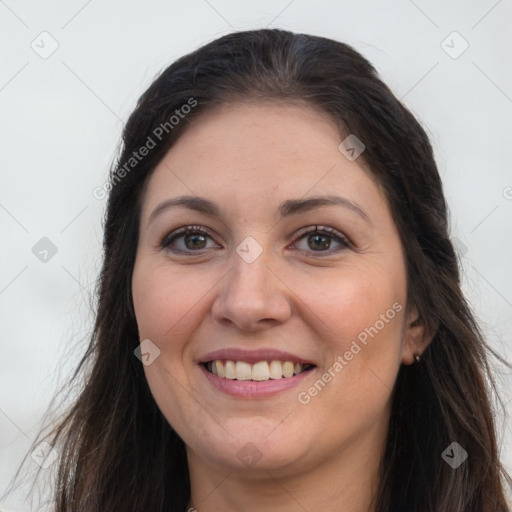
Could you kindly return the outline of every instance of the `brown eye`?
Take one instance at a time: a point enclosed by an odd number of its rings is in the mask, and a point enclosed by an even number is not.
[[[303,231],[298,240],[306,240],[307,247],[298,247],[300,251],[330,254],[344,249],[350,247],[350,243],[346,237],[337,231],[331,228],[320,228],[316,227],[305,232]],[[187,226],[171,233],[165,237],[160,246],[176,253],[199,252],[207,248],[208,239],[211,238],[207,231],[199,226]],[[338,247],[332,248],[333,241],[338,244]]]
[[[211,238],[207,232],[200,227],[192,226],[187,226],[166,236],[160,246],[175,252],[197,252],[203,249],[207,249],[207,239]],[[176,243],[182,240],[181,246],[177,247],[178,243]]]
[[[330,248],[331,242],[328,236],[323,235],[319,234],[313,234],[315,235],[310,235],[308,238],[308,243],[311,243],[310,247],[316,249],[317,248],[321,250]]]
[[[321,228],[316,227],[308,231],[300,236],[299,239],[306,239],[307,248],[299,248],[299,250],[326,253],[333,253],[348,247],[350,245],[347,239],[340,233],[330,228]],[[341,246],[336,248],[331,248],[332,242],[333,240]]]
[[[204,248],[206,238],[205,235],[199,234],[187,234],[184,236],[184,240],[185,246],[189,249],[200,249]]]

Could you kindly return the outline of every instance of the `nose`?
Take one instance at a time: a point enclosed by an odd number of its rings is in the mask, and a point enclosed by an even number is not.
[[[234,325],[244,331],[258,331],[282,324],[291,317],[291,291],[280,277],[276,267],[264,251],[260,256],[250,263],[235,252],[233,256],[233,266],[222,281],[222,287],[212,306],[212,313],[214,320],[224,325]]]

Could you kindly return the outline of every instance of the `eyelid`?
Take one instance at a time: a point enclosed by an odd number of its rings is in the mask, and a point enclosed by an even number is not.
[[[355,246],[349,238],[341,232],[331,227],[318,225],[313,225],[301,229],[293,235],[294,239],[293,246],[303,238],[308,235],[312,235],[316,233],[329,238],[334,239],[335,243],[339,243],[339,247],[331,248],[324,251],[320,251],[297,249],[296,250],[312,258],[326,258],[330,256],[337,256],[345,250],[350,249],[355,250]]]
[[[214,239],[209,230],[203,226],[195,225],[186,225],[171,231],[164,236],[159,243],[160,248],[165,248],[175,239],[182,236],[192,233],[198,233],[209,237],[213,240]],[[189,252],[194,252],[193,250]]]
[[[313,225],[302,228],[293,235],[294,239],[301,238],[307,234],[318,232],[332,236],[334,238],[338,238],[340,239],[349,245],[353,245],[351,241],[348,236],[337,230],[333,228],[328,226],[318,225]]]
[[[292,235],[293,239],[292,245],[293,245],[309,234],[319,233],[334,239],[342,245],[340,247],[323,251],[318,251],[298,249],[301,252],[311,253],[312,255],[325,256],[337,253],[345,248],[356,248],[350,238],[341,232],[329,226],[315,225],[311,225],[300,229]],[[200,234],[211,239],[217,244],[209,229],[199,225],[187,225],[172,231],[164,236],[158,245],[162,249],[166,249],[175,239],[180,238],[188,234]],[[179,254],[191,254],[195,253],[200,254],[207,249],[195,250],[167,249],[173,252]]]

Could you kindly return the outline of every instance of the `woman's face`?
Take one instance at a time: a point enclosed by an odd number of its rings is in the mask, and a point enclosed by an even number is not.
[[[186,444],[189,462],[238,471],[275,470],[277,475],[303,471],[350,454],[362,463],[383,446],[387,430],[392,389],[401,363],[413,363],[414,333],[406,314],[406,270],[400,239],[383,193],[357,159],[351,160],[337,148],[343,140],[329,119],[306,105],[269,103],[232,103],[200,116],[165,156],[152,175],[144,197],[136,262],[133,277],[133,297],[148,384],[161,411]],[[191,199],[177,206],[169,203],[184,196]],[[193,233],[177,233],[188,225]],[[331,197],[331,203],[310,200]]]

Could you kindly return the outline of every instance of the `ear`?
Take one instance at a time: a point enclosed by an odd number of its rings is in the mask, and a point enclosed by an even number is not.
[[[405,321],[403,338],[404,340],[402,351],[402,364],[411,365],[415,363],[415,353],[421,356],[430,343],[432,337],[427,331],[426,325],[419,316],[418,312],[415,306],[410,308],[409,312],[407,313]]]

